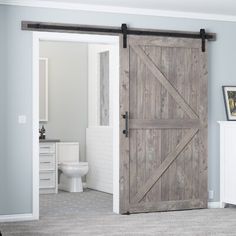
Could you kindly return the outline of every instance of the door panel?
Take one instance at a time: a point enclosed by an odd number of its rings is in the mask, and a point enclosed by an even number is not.
[[[120,138],[120,207],[121,213],[143,212],[203,208],[207,207],[207,59],[207,53],[201,51],[201,41],[197,39],[183,39],[141,36],[143,37],[129,36],[127,49],[121,48],[120,109],[121,115],[127,111],[129,112],[129,133],[127,138],[122,134]],[[121,132],[123,132],[125,121],[121,116],[120,123]]]

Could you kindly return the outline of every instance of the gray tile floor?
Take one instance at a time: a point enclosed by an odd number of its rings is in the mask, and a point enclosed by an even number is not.
[[[112,212],[112,196],[113,195],[97,191],[87,189],[82,193],[72,193],[61,191],[57,194],[50,194],[40,195],[40,216],[44,217],[57,216],[68,216],[84,214],[88,214],[105,213]]]
[[[46,236],[50,235],[69,236],[79,235],[84,236],[146,236],[152,235],[157,236],[221,236],[225,235],[236,236],[236,208],[194,210],[170,212],[125,215],[117,215],[112,212],[112,196],[108,194],[88,190],[83,193],[79,193],[71,194],[64,192],[57,195],[45,195],[40,197],[40,221],[20,222],[0,224],[0,229],[4,235],[17,236]],[[58,209],[58,203],[60,206]]]

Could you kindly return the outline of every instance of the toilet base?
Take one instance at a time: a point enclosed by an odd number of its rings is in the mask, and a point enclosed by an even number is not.
[[[81,177],[72,177],[70,178],[65,175],[66,174],[61,173],[60,176],[59,180],[58,189],[61,190],[69,192],[83,192],[83,186]]]

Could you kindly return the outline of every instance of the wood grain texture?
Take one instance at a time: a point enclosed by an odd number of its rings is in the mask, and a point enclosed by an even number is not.
[[[130,212],[134,213],[147,212],[169,211],[184,210],[192,209],[196,209],[205,208],[205,204],[203,200],[199,199],[193,199],[193,200],[173,201],[165,201],[157,202],[154,207],[154,205],[146,202],[147,203],[141,203],[134,205],[133,204],[130,208]]]
[[[161,87],[152,72],[147,69],[146,68],[145,73],[146,78],[149,78],[145,82],[145,119],[144,120],[156,119],[160,119],[161,115],[161,108],[158,104],[161,99]],[[146,170],[146,180],[150,178],[152,174],[158,167],[161,163],[161,130],[151,128],[153,129],[143,129],[146,130],[146,156],[147,160],[146,167],[145,172]],[[152,187],[145,197],[145,202],[154,202],[161,201],[161,180]],[[155,59],[155,64],[159,66],[161,65],[161,61],[162,49],[159,47],[153,47],[145,46],[141,48],[151,57]],[[130,119],[130,125],[132,123]],[[137,119],[133,119],[134,121]]]
[[[201,51],[200,40],[174,39],[169,39],[165,42],[157,37],[138,37],[130,36],[128,42],[129,59],[125,62],[129,71],[129,88],[126,92],[129,104],[129,129],[130,135],[127,139],[129,144],[128,160],[123,170],[128,171],[125,182],[126,198],[126,209],[122,212],[140,212],[202,208],[206,207],[207,197],[207,109],[206,103],[207,99],[207,54]]]
[[[208,191],[207,192],[208,186],[208,158],[206,158],[208,153],[208,119],[208,97],[206,96],[208,87],[208,77],[207,58],[207,54],[201,53],[200,54],[200,71],[199,69],[200,74],[200,78],[199,89],[200,93],[199,98],[199,117],[201,121],[202,125],[202,128],[200,129],[199,136],[199,147],[198,145],[199,151],[199,195],[204,201],[205,207],[207,207]],[[206,50],[207,48],[207,43],[206,45]]]
[[[129,177],[130,181],[130,187],[129,185],[130,193],[130,202],[133,203],[133,199],[137,192],[137,174],[138,176],[137,169],[137,151],[138,153],[137,146],[137,130],[131,130],[131,128],[129,132],[130,134],[130,140],[129,144],[130,152],[130,167],[133,171],[131,172]],[[129,111],[129,115],[130,119],[129,120],[133,117],[137,117],[137,109],[133,109],[137,107],[137,79],[136,81],[137,73],[138,62],[137,58],[133,52],[132,54],[132,49],[129,50],[131,50],[130,57],[130,63],[134,66],[130,67],[130,82],[133,86],[130,87],[129,96],[129,100],[131,105]],[[130,122],[129,122],[129,126],[130,126]]]
[[[120,203],[119,205],[121,214],[127,212],[129,208],[129,197],[130,195],[129,190],[130,192],[129,183],[129,169],[130,171],[129,160],[130,153],[129,150],[129,139],[127,138],[123,135],[123,131],[125,126],[125,122],[122,116],[127,111],[129,111],[129,76],[130,78],[129,71],[129,50],[123,48],[122,40],[122,36],[120,36],[120,178]]]
[[[179,48],[190,48],[201,49],[201,40],[197,39],[190,39],[178,38],[166,37],[162,37],[148,36],[150,37],[144,36],[136,36],[130,35],[129,38],[129,40],[132,45],[147,46],[151,46],[153,45],[163,47],[176,48],[176,46]]]
[[[193,120],[185,119],[157,119],[153,120],[143,119],[130,119],[129,122],[129,128],[132,129],[142,129],[140,128],[148,129],[152,129],[156,128],[161,129],[169,129],[180,128],[178,129],[185,128],[200,128],[200,123],[199,119],[191,119]]]
[[[142,199],[152,187],[164,173],[170,166],[180,153],[192,139],[198,130],[196,129],[191,129],[187,134],[176,147],[173,152],[169,153],[169,154],[161,164],[157,170],[155,172],[148,180],[139,190],[135,197],[135,202],[140,202]]]
[[[186,102],[178,92],[172,85],[165,77],[157,67],[152,61],[144,52],[139,46],[132,46],[132,47],[140,58],[142,58],[142,60],[153,73],[159,81],[182,108],[189,116],[191,118],[198,118],[198,117],[194,111],[192,109]]]

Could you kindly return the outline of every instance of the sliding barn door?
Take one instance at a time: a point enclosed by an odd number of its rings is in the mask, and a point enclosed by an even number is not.
[[[207,207],[207,115],[207,52],[201,52],[201,40],[197,39],[167,38],[143,36],[128,36],[127,49],[121,46],[120,53],[121,60],[120,97],[120,178],[120,213],[127,213],[161,211],[201,208]]]

